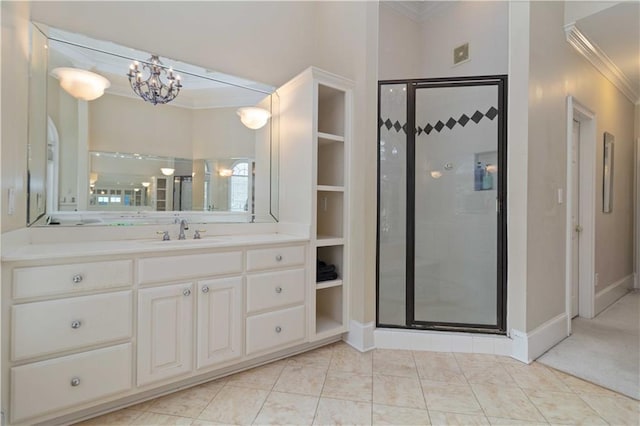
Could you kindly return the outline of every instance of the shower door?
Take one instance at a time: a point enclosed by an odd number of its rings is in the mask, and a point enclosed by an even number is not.
[[[380,83],[378,275],[378,325],[423,329],[462,330],[501,333],[505,331],[506,237],[505,207],[506,133],[506,76],[491,77],[397,81]]]

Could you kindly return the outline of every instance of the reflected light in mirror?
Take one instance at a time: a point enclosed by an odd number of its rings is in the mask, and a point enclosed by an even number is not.
[[[494,165],[488,164],[486,167],[487,172],[492,173],[496,173],[498,169],[496,165]]]
[[[250,129],[256,130],[262,128],[267,122],[271,116],[270,112],[262,108],[254,107],[246,107],[237,109],[237,113],[240,117],[241,122]]]
[[[161,173],[166,176],[170,176],[174,174],[175,170],[174,168],[161,168]]]
[[[68,93],[72,96],[78,99],[88,101],[95,100],[104,94],[104,90],[111,86],[110,81],[98,74],[85,70],[75,68],[62,67],[51,70],[52,75],[60,81],[60,86]]]
[[[234,172],[230,169],[220,169],[219,172],[218,172],[221,177],[230,177],[233,173]]]
[[[141,182],[142,186],[146,188],[148,188],[150,186],[150,182]]]
[[[442,172],[438,171],[431,171],[430,174],[432,178],[437,179],[441,177],[442,176]]]

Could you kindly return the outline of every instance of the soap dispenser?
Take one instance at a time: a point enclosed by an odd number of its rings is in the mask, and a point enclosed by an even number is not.
[[[479,191],[483,189],[483,182],[485,174],[485,169],[482,164],[481,162],[477,162],[476,166],[474,170],[474,189],[475,191]]]
[[[493,188],[493,177],[491,173],[489,171],[490,164],[487,164],[484,173],[482,181],[482,189],[485,190],[489,190]]]

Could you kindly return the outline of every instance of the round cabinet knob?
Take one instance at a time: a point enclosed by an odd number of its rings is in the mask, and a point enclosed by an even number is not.
[[[191,292],[191,290],[189,289],[184,289],[183,294],[185,296],[190,296]]]
[[[275,329],[276,333],[280,333],[282,330],[283,329],[279,326],[275,326],[277,327]]]
[[[282,293],[282,288],[279,286],[275,288],[276,293]]]
[[[73,377],[70,382],[71,386],[76,387],[80,385],[80,378],[76,377]]]
[[[275,258],[278,262],[282,261],[283,258],[282,255],[278,254],[278,256],[277,254]]]
[[[72,321],[71,326],[72,329],[76,329],[80,328],[82,324],[81,321],[77,320],[73,320],[75,321]]]
[[[206,285],[204,285],[201,290],[203,294],[204,293],[208,293],[209,291],[209,287]]]
[[[83,276],[80,274],[75,274],[72,278],[73,283],[75,284],[79,284],[83,280]]]

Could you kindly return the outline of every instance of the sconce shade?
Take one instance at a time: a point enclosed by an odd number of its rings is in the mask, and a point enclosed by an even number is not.
[[[85,70],[74,68],[60,67],[52,70],[52,75],[59,80],[61,87],[72,96],[78,99],[88,101],[95,100],[104,94],[104,90],[111,85],[108,79],[98,74]]]
[[[231,169],[220,169],[218,173],[219,173],[219,176],[224,177],[228,177],[232,176],[233,172]]]
[[[142,186],[146,188],[150,186],[150,182],[141,182]]]
[[[262,128],[267,122],[271,116],[270,112],[262,108],[254,107],[245,107],[237,109],[237,113],[240,117],[241,122],[250,129],[256,130]]]
[[[166,167],[168,168],[162,168],[160,169],[163,175],[168,176],[170,176],[174,174],[175,170],[174,168],[170,168]]]

